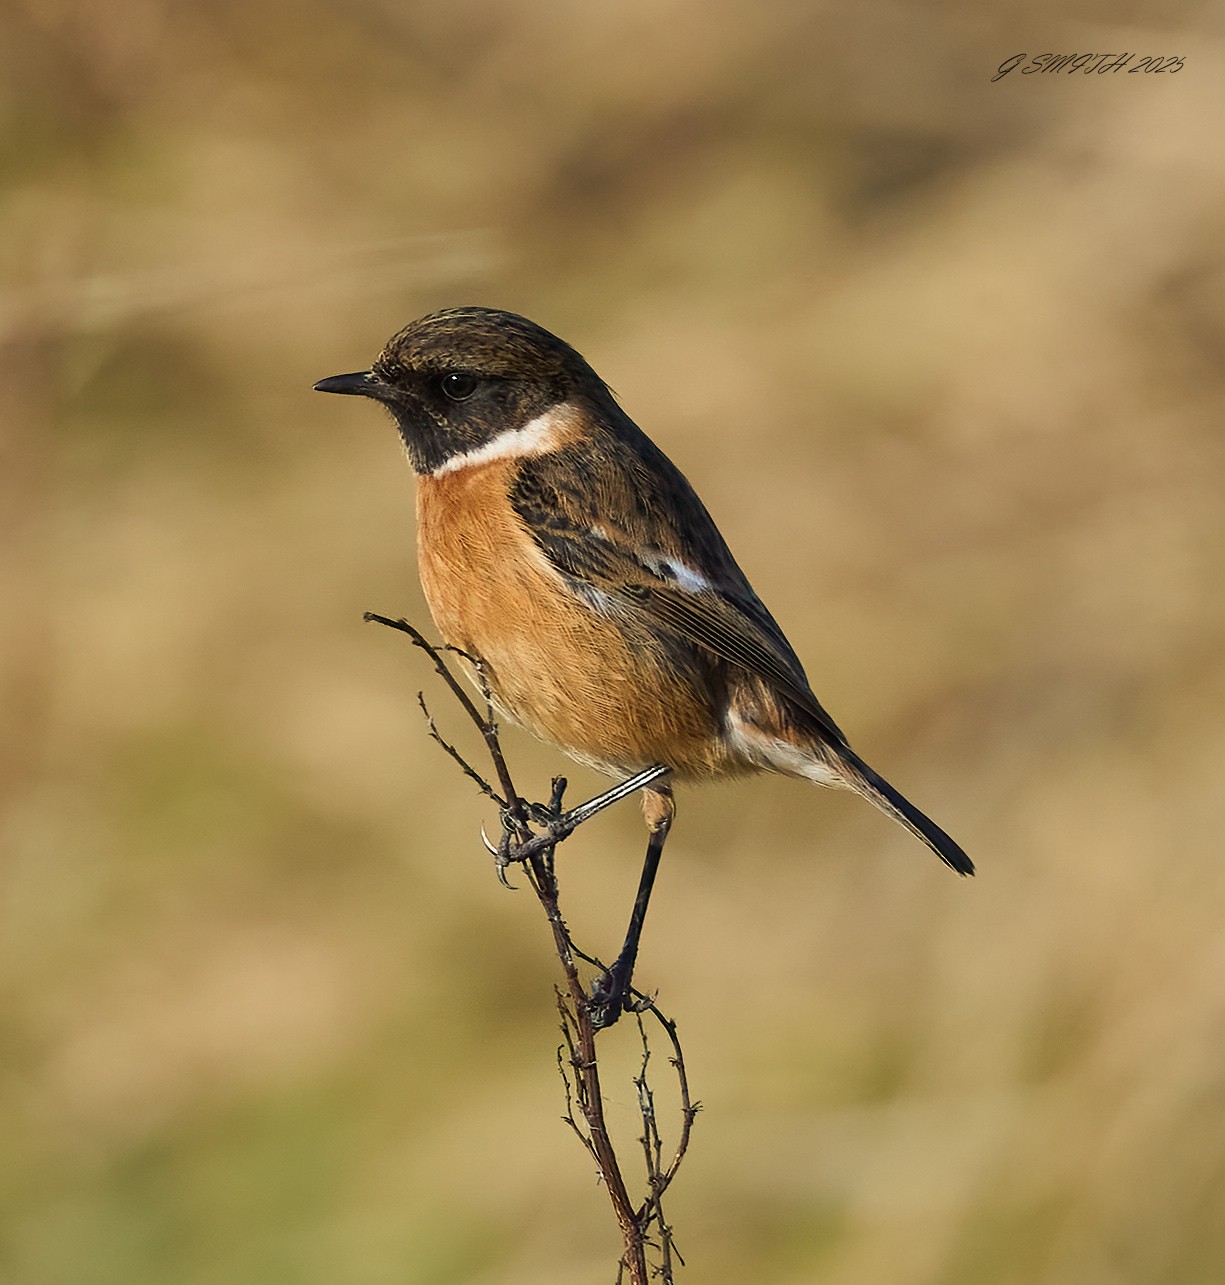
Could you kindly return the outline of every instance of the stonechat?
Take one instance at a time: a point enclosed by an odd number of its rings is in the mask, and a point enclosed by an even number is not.
[[[863,761],[815,696],[794,650],[747,580],[710,515],[682,473],[621,409],[609,388],[575,349],[521,315],[467,306],[429,314],[393,336],[370,370],[321,380],[316,390],[371,397],[391,413],[418,479],[419,575],[435,623],[445,642],[479,658],[497,709],[581,762],[618,777],[666,766],[643,794],[648,826],[662,837],[672,819],[671,784],[764,770],[855,791],[914,833],[957,873],[973,874],[970,858],[950,837]]]

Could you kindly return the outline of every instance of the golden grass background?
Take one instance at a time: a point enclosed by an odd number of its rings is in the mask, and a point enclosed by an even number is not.
[[[311,394],[314,379],[366,365],[391,331],[431,308],[470,301],[520,310],[575,342],[702,493],[856,747],[967,846],[982,874],[964,883],[859,801],[768,779],[683,795],[638,974],[678,1017],[703,1114],[670,1210],[692,1282],[857,1285],[1195,1285],[1225,1278],[1225,215],[1225,25],[1219,4],[1018,4],[465,3],[8,0],[0,18],[0,379],[4,746],[0,937],[0,1277],[17,1285],[608,1282],[617,1238],[589,1165],[560,1122],[548,941],[534,904],[499,890],[475,834],[490,812],[427,741],[413,700],[428,671],[402,639],[359,621],[364,608],[426,620],[412,561],[412,483],[390,428],[371,407]],[[643,837],[628,807],[595,823],[562,852],[569,912],[582,941],[607,953],[620,939]],[[1183,55],[1178,75],[989,77],[1019,50]],[[633,1139],[632,1031],[608,1036],[614,1113]],[[511,733],[519,775],[543,796],[559,757]]]

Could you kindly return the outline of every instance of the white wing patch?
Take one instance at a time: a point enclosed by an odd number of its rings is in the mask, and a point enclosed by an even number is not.
[[[693,568],[673,558],[658,553],[639,550],[635,554],[637,561],[658,577],[670,582],[691,593],[698,593],[711,588],[711,581]],[[612,545],[616,542],[607,527],[600,523],[593,523],[587,528],[591,535],[604,544]]]
[[[684,564],[671,559],[663,559],[661,565],[664,572],[674,579],[679,586],[689,592],[696,593],[711,588],[711,583],[708,579],[692,568]]]
[[[711,581],[695,569],[675,559],[666,556],[653,554],[648,555],[639,553],[641,563],[662,579],[668,580],[687,592],[698,593],[711,588]]]

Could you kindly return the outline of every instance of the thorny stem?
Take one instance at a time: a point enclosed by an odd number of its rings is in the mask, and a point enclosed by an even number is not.
[[[548,921],[566,985],[556,990],[564,1044],[558,1051],[558,1064],[565,1085],[567,1122],[595,1161],[611,1201],[624,1244],[617,1280],[628,1278],[632,1285],[647,1285],[651,1277],[673,1285],[673,1261],[683,1264],[663,1215],[662,1197],[675,1177],[688,1148],[692,1126],[701,1105],[691,1099],[676,1023],[659,1009],[654,998],[633,990],[644,1056],[635,1083],[643,1126],[642,1142],[647,1178],[647,1194],[637,1206],[630,1197],[605,1117],[590,999],[578,972],[578,961],[602,968],[599,961],[574,945],[562,915],[554,866],[555,848],[591,814],[581,815],[571,829],[551,829],[539,836],[530,828],[533,817],[561,818],[565,779],[555,777],[548,806],[531,805],[516,790],[500,744],[490,691],[480,659],[454,648],[435,647],[410,622],[367,612],[364,618],[401,631],[429,656],[435,669],[483,738],[500,790],[494,788],[439,732],[421,694],[419,700],[432,738],[501,810],[507,855],[498,857],[500,878],[506,860],[520,860]],[[681,1118],[678,1140],[667,1166],[663,1165],[663,1147],[647,1072],[651,1054],[642,1014],[650,1013],[661,1026],[671,1046],[670,1062],[677,1076]],[[444,650],[460,655],[471,669],[484,698],[483,715],[445,661]],[[651,1229],[657,1228],[659,1267],[648,1268],[646,1250]],[[576,1104],[583,1124],[574,1117]]]

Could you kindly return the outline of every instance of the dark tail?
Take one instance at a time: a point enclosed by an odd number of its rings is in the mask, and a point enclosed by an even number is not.
[[[963,876],[974,875],[974,865],[966,853],[948,835],[845,746],[838,746],[838,754],[848,768],[847,783],[855,789],[887,815],[897,821],[926,843],[947,865]]]

